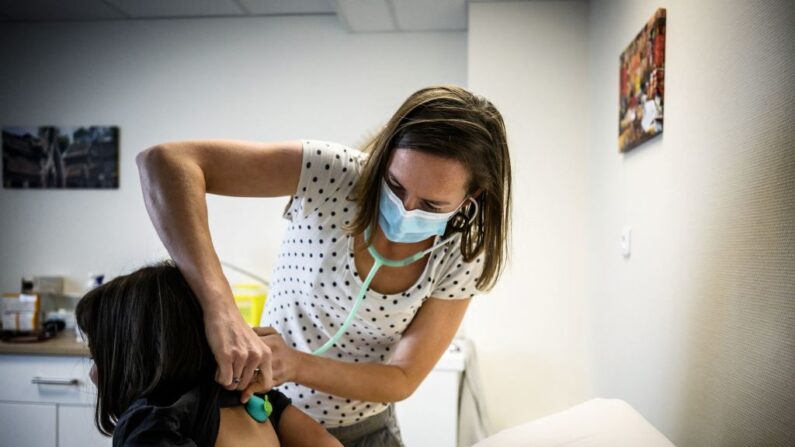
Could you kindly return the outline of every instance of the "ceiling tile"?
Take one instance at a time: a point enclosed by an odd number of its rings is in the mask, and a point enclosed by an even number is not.
[[[333,14],[335,11],[331,0],[236,0],[248,13],[259,15],[282,14]]]
[[[62,0],[0,0],[0,15],[14,21],[45,21],[68,20],[95,20],[124,18],[124,16],[106,4],[99,0],[68,1]]]
[[[113,5],[133,18],[179,17],[233,16],[246,14],[235,1],[230,0],[118,0],[103,0]]]
[[[467,30],[467,0],[0,0],[0,21],[54,21],[189,17],[308,14],[337,14],[344,27],[353,32],[372,32],[450,30]],[[489,0],[470,0],[470,2]]]
[[[467,29],[467,9],[466,0],[390,0],[394,8],[394,12],[398,28],[405,31],[450,30],[459,30],[463,31]]]
[[[336,0],[336,10],[341,22],[352,32],[396,31],[395,23],[388,4],[386,0]]]

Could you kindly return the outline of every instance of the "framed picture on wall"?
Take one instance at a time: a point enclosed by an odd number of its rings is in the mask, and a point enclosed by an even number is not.
[[[662,133],[663,129],[665,44],[666,22],[666,9],[659,8],[652,17],[620,56],[619,91],[619,151],[623,153]]]
[[[119,185],[119,128],[115,126],[92,126],[70,127],[41,126],[37,127],[4,127],[2,131],[3,185],[5,189],[50,189],[54,188],[79,189],[117,189]]]

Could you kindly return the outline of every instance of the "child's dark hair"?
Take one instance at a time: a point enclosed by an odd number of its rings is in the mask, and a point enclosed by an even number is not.
[[[85,335],[97,370],[97,403],[94,422],[102,434],[112,435],[119,417],[135,400],[151,395],[180,395],[198,384],[214,380],[216,364],[205,335],[202,310],[193,292],[178,269],[172,261],[164,261],[158,264],[141,268],[132,273],[117,278],[88,292],[79,302],[75,311],[76,323]]]

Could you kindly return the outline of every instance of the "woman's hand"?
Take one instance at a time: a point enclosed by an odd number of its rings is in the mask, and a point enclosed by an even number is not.
[[[289,381],[293,381],[297,365],[298,352],[287,347],[279,333],[273,327],[255,327],[252,332],[259,337],[260,343],[268,347],[271,354],[272,375],[270,381],[260,380],[255,375],[255,380],[251,382],[247,388],[241,394],[241,402],[244,403],[255,393],[267,392],[274,387]]]
[[[294,382],[298,371],[301,353],[298,351],[287,346],[280,334],[272,328],[262,328],[256,327],[254,331],[269,349],[272,356],[272,369],[274,386],[278,386],[286,382]]]
[[[218,365],[215,381],[229,390],[245,390],[251,382],[256,368],[260,368],[257,380],[262,382],[262,386],[269,390],[273,385],[271,350],[248,325],[235,307],[232,311],[226,312],[205,313],[204,321],[208,342]]]

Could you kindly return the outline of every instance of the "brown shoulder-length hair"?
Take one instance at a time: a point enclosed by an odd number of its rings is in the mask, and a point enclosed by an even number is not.
[[[509,244],[511,204],[511,168],[505,126],[502,116],[490,101],[463,88],[453,85],[438,85],[421,89],[410,95],[384,127],[361,148],[370,154],[350,197],[358,206],[358,213],[347,230],[360,235],[367,227],[374,229],[378,219],[380,181],[385,175],[392,152],[397,148],[406,148],[460,161],[470,172],[469,193],[482,192],[476,197],[480,211],[470,225],[471,207],[465,207],[448,222],[445,237],[457,232],[462,236],[460,249],[464,260],[471,263],[480,253],[485,253],[483,271],[477,282],[478,290],[488,290],[494,285],[507,261]]]
[[[100,432],[106,435],[113,434],[120,416],[139,398],[153,396],[166,399],[170,396],[179,396],[196,385],[212,383],[217,365],[206,339],[201,305],[173,261],[167,260],[116,278],[90,291],[81,298],[75,309],[76,323],[87,339],[90,352],[97,369],[97,404],[95,410],[95,423]],[[206,415],[197,409],[200,419]]]

